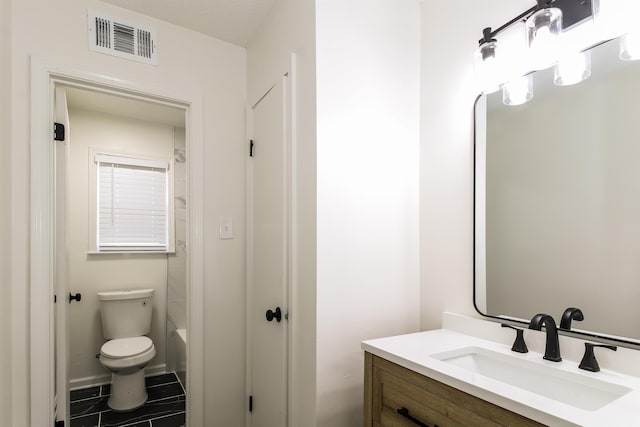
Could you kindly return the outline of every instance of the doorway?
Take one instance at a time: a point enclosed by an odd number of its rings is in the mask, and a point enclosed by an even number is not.
[[[56,364],[64,366],[65,360],[56,360],[55,342],[64,328],[64,318],[58,318],[55,310],[63,304],[54,304],[54,297],[61,303],[68,303],[67,290],[56,275],[60,268],[56,262],[59,239],[55,239],[56,225],[55,180],[60,158],[52,141],[55,112],[54,94],[59,87],[75,88],[132,101],[149,103],[150,106],[179,109],[185,117],[187,160],[202,159],[202,101],[199,97],[162,93],[139,84],[133,85],[105,77],[64,69],[32,59],[32,80],[31,103],[32,107],[31,160],[31,325],[31,425],[51,425],[57,411],[67,417],[67,391],[56,393],[56,388],[64,390],[65,379],[56,382]],[[192,398],[187,401],[187,421],[193,425],[202,425],[203,415],[202,391],[203,349],[202,337],[203,315],[202,299],[203,287],[203,244],[201,234],[195,231],[201,228],[203,214],[202,201],[202,161],[193,161],[187,174],[186,181],[190,203],[186,218],[186,235],[190,245],[186,262],[187,288],[186,304],[187,308],[187,389]]]
[[[176,365],[185,363],[178,348],[177,329],[186,330],[186,271],[187,245],[185,221],[186,203],[185,184],[186,178],[185,109],[161,106],[79,88],[56,85],[56,106],[56,122],[65,127],[64,140],[55,142],[56,186],[56,248],[57,326],[56,349],[57,418],[98,425],[114,421],[114,415],[104,404],[110,395],[111,374],[97,357],[104,340],[97,293],[135,289],[153,289],[151,323],[148,336],[154,344],[155,356],[143,369],[148,383],[148,400],[143,409],[118,417],[118,423],[172,416],[175,420],[184,417],[184,383],[174,374],[181,371]],[[64,401],[71,389],[69,415],[64,417]],[[174,401],[165,400],[162,407],[157,403],[158,398],[172,396]],[[132,247],[134,243],[145,246]]]

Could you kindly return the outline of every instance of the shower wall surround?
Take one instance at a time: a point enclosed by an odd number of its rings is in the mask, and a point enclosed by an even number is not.
[[[184,128],[174,128],[174,199],[175,221],[175,254],[170,254],[168,258],[167,275],[168,279],[167,308],[167,370],[176,372],[183,383],[185,379],[185,343],[175,330],[186,329],[186,245],[186,217],[187,213],[186,186],[186,141]]]

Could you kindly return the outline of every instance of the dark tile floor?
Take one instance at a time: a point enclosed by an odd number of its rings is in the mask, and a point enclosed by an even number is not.
[[[70,427],[111,427],[115,426],[140,427],[178,427],[185,426],[185,419],[186,397],[183,387],[174,373],[146,377],[146,382],[148,397],[147,403],[142,407],[130,412],[114,412],[107,405],[111,385],[96,386],[72,391],[70,399]]]

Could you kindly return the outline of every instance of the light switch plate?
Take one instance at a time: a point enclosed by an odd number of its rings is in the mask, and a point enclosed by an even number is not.
[[[230,217],[220,217],[219,238],[222,239],[232,239],[233,237],[233,227],[232,218]]]

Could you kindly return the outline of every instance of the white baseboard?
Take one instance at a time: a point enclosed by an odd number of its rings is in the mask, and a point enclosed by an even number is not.
[[[91,376],[71,379],[69,383],[69,389],[72,390],[81,389],[89,387],[107,384],[111,383],[111,374],[105,372],[104,375]],[[151,376],[166,373],[166,363],[149,366],[145,367],[145,376]]]
[[[110,383],[111,379],[111,375],[107,373],[103,375],[95,376],[91,376],[79,378],[71,379],[69,383],[69,387],[71,391],[84,388],[106,384]]]
[[[166,363],[146,367],[145,370],[145,376],[152,376],[167,373],[166,367]]]

